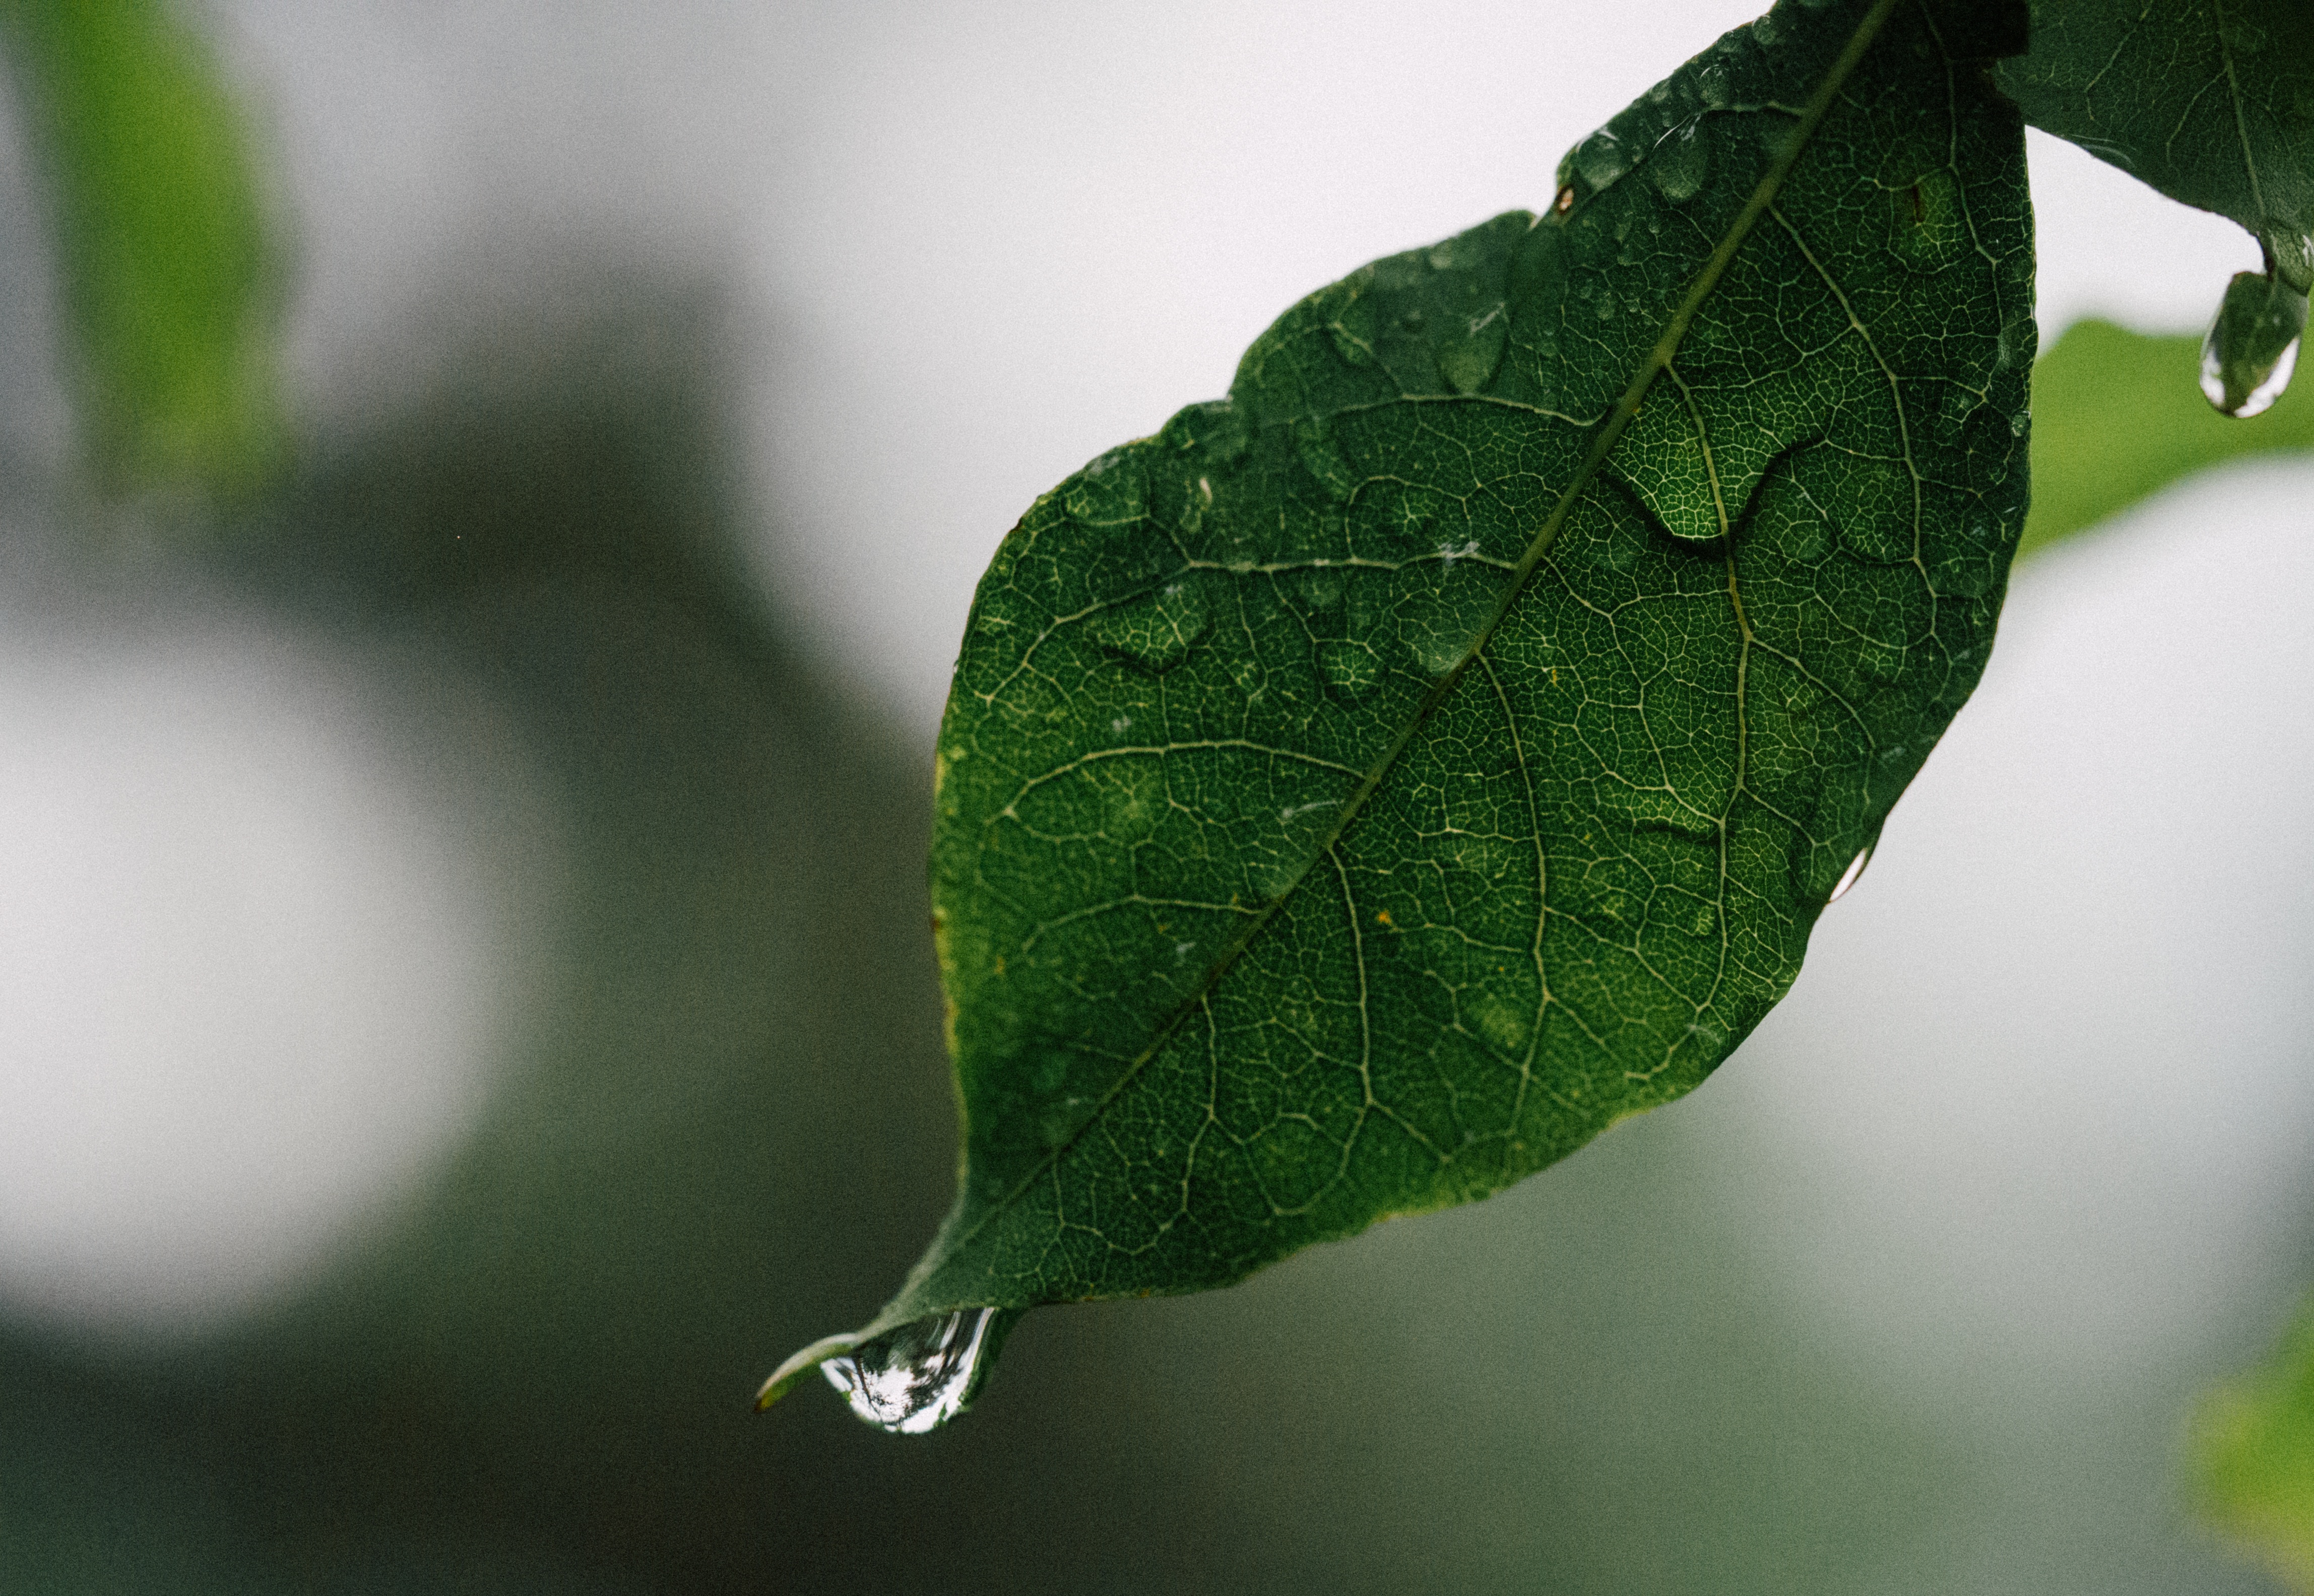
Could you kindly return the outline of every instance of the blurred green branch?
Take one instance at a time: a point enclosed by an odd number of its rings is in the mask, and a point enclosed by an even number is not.
[[[2304,385],[2283,394],[2267,412],[2249,420],[2230,419],[2210,408],[2195,384],[2202,341],[2192,335],[2146,335],[2099,320],[2087,320],[2069,327],[2036,364],[2033,381],[2032,502],[2018,551],[2020,559],[2092,528],[2197,472],[2243,457],[2314,450],[2314,395]]]
[[[2200,1512],[2227,1538],[2259,1557],[2302,1591],[2314,1592],[2314,1303],[2301,1310],[2301,1315],[2274,1361],[2253,1374],[2212,1394],[2198,1415],[2193,1437],[2193,1469]]]
[[[71,372],[89,466],[108,493],[174,488],[237,494],[261,482],[278,463],[284,444],[275,373],[278,268],[244,113],[222,82],[212,52],[155,0],[0,0],[0,34],[12,56],[20,106],[44,176],[72,344]]]

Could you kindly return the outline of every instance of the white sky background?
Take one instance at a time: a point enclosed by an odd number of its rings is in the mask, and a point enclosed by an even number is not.
[[[393,387],[401,319],[441,284],[559,237],[723,273],[738,283],[764,521],[761,572],[785,608],[928,740],[974,581],[1020,510],[1088,457],[1223,389],[1243,346],[1297,296],[1375,256],[1439,238],[1505,208],[1544,205],[1560,152],[1752,6],[1684,0],[1638,5],[1236,0],[1155,7],[861,2],[835,6],[216,0],[238,70],[270,107],[303,253],[295,357],[305,399],[324,413],[353,413]],[[2303,888],[2314,869],[2293,800],[2314,777],[2301,596],[2314,586],[2305,467],[2245,472],[2148,509],[2106,548],[2025,572],[1986,687],[1892,820],[1880,860],[1820,930],[1808,974],[1764,1033],[1691,1107],[1726,1126],[1724,1180],[1753,1211],[1762,1268],[1791,1280],[1796,1315],[1836,1317],[1891,1383],[1958,1382],[1982,1368],[2129,1367],[2202,1323],[2208,1303],[2283,1290],[2307,1145]],[[67,1317],[166,1320],[225,1307],[281,1278],[456,1134],[518,981],[494,928],[513,913],[460,851],[473,800],[360,772],[400,757],[349,698],[230,614],[131,657],[119,632],[2,652],[0,945],[87,955],[1,974],[0,1293]],[[2159,329],[2197,327],[2256,247],[2231,225],[2172,206],[2066,146],[2034,141],[2044,332],[2093,310]],[[173,688],[273,739],[262,762],[189,735],[150,740],[157,708],[123,710],[151,781],[111,782],[119,750],[67,726],[90,693],[133,693],[174,648]],[[397,929],[416,915],[455,931],[462,982],[424,1057],[329,1029],[349,980],[381,1013],[430,990],[441,965]],[[271,803],[318,818],[283,846],[339,851],[298,870],[237,872],[240,939],[206,935],[217,877],[182,824],[241,837]],[[102,788],[119,895],[66,886],[81,811],[57,795]],[[91,921],[106,904],[143,938],[137,965],[109,957]],[[340,918],[314,911],[310,872],[343,883]],[[231,1103],[233,1113],[163,1114],[177,1100]],[[93,1129],[105,1098],[137,1110]]]

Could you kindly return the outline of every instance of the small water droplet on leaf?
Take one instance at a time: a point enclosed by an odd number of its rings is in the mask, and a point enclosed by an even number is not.
[[[1325,420],[1312,416],[1294,421],[1292,432],[1297,455],[1307,471],[1332,499],[1347,500],[1353,497],[1359,481],[1332,440]]]
[[[1632,162],[1631,150],[1612,132],[1603,128],[1577,146],[1572,157],[1575,169],[1594,191],[1605,188],[1629,171]]]
[[[1072,516],[1087,525],[1123,529],[1137,527],[1144,517],[1146,503],[1146,476],[1137,450],[1128,446],[1109,450],[1084,467],[1064,489],[1064,502]]]
[[[1709,172],[1709,148],[1700,137],[1701,119],[1692,119],[1670,132],[1656,144],[1649,157],[1647,171],[1656,188],[1668,199],[1675,203],[1690,198],[1701,189]]]
[[[1095,618],[1091,630],[1100,644],[1153,674],[1162,674],[1179,665],[1210,628],[1210,617],[1198,583],[1190,576],[1169,582],[1158,591]]]
[[[2221,414],[2246,419],[2267,410],[2287,388],[2293,371],[2308,310],[2308,296],[2265,274],[2245,272],[2232,278],[2204,341],[2200,382],[2204,395]]]
[[[1442,376],[1457,392],[1467,394],[1477,392],[1490,380],[1500,362],[1506,338],[1509,319],[1506,306],[1499,302],[1482,313],[1462,321],[1442,343],[1438,358]]]

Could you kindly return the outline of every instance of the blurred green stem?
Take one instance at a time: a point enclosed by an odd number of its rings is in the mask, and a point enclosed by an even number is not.
[[[0,35],[13,60],[19,102],[44,178],[72,346],[69,357],[85,455],[100,486],[111,495],[155,488],[236,493],[262,481],[279,462],[284,445],[274,370],[278,275],[243,112],[222,83],[213,54],[156,0],[0,0]]]

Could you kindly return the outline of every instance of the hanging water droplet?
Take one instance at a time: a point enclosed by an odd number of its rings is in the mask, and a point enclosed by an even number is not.
[[[921,1434],[947,1423],[968,1406],[995,1345],[1002,1339],[1003,1309],[980,1307],[920,1320],[866,1342],[818,1365],[830,1384],[843,1394],[854,1415],[890,1433]]]
[[[1826,899],[1827,905],[1839,900],[1851,889],[1864,872],[1871,858],[1873,848],[1868,844],[1852,860]]]
[[[1648,158],[1647,170],[1656,188],[1666,198],[1675,203],[1688,199],[1701,189],[1709,172],[1709,149],[1700,136],[1702,125],[1700,119],[1692,119],[1669,133],[1656,145]]]
[[[2271,276],[2246,271],[2232,278],[2204,344],[2200,386],[2212,406],[2230,418],[2248,419],[2265,411],[2280,397],[2291,380],[2308,311],[2308,297]]]

